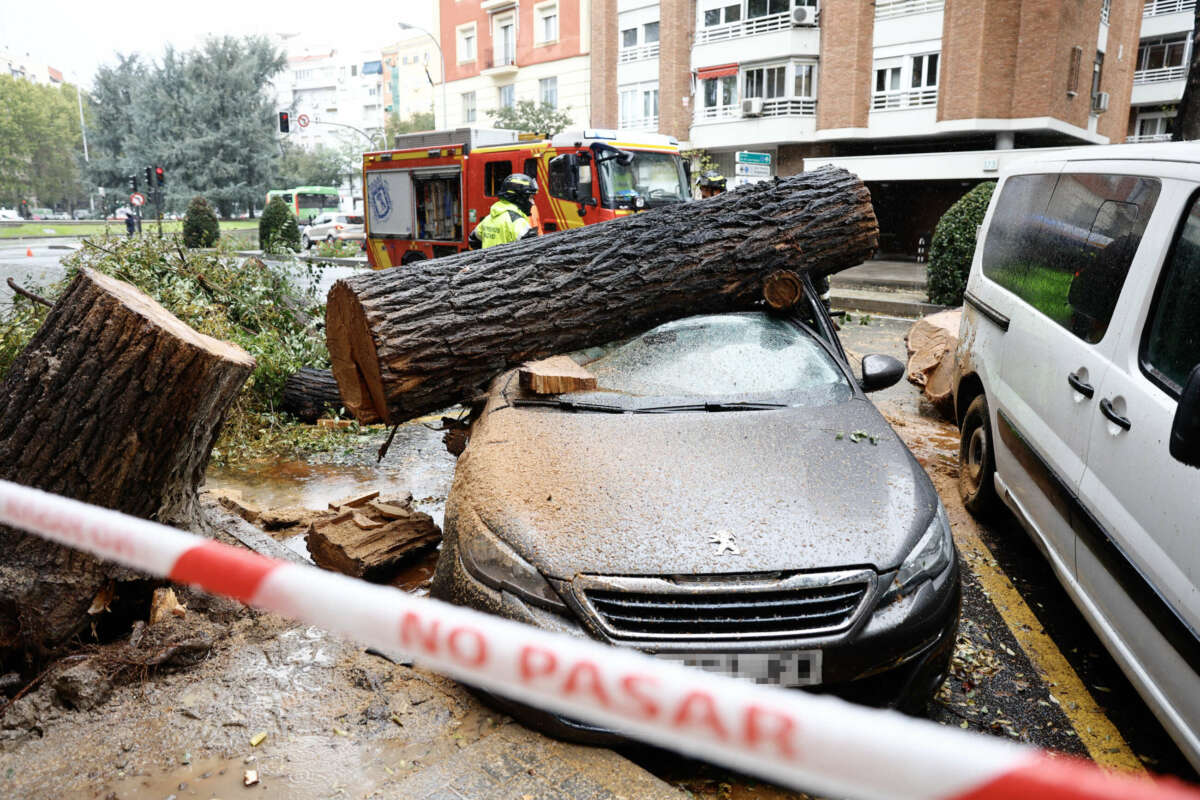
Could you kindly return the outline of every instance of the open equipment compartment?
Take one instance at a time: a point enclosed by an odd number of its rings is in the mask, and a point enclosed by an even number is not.
[[[462,237],[461,172],[443,172],[422,174],[414,172],[412,177],[416,222],[415,238],[420,240],[459,241]]]

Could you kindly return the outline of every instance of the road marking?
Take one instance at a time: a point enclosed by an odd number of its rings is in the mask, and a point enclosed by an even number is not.
[[[975,523],[961,506],[950,509],[954,537],[957,545],[986,594],[1033,665],[1047,683],[1048,689],[1071,724],[1092,760],[1102,767],[1129,773],[1146,773],[1145,768],[1091,694],[998,564],[991,551],[974,530]]]

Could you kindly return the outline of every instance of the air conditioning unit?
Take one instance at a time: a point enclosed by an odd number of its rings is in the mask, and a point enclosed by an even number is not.
[[[1101,113],[1107,111],[1109,107],[1110,95],[1106,92],[1097,92],[1092,99],[1092,112]]]
[[[793,26],[813,26],[817,24],[816,15],[816,8],[807,6],[797,6],[792,9],[791,14],[791,21]]]
[[[763,115],[763,98],[746,98],[741,101],[741,113],[743,117],[758,117]]]

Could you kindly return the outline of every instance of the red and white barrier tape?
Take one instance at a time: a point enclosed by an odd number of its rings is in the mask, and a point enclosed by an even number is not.
[[[389,651],[401,650],[425,665],[460,680],[535,706],[625,732],[636,738],[800,790],[847,797],[895,800],[1018,798],[1022,800],[1200,800],[1200,791],[1181,783],[1107,774],[1088,762],[1048,756],[1032,748],[822,696],[757,685],[688,668],[631,650],[550,632],[311,567],[288,564],[150,522],[0,480],[0,522],[179,583],[192,584]]]

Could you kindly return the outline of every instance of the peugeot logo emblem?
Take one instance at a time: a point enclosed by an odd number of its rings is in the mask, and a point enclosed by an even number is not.
[[[730,554],[735,555],[740,555],[741,551],[734,542],[734,537],[732,533],[728,531],[718,531],[710,536],[709,543],[714,545],[716,555]]]

